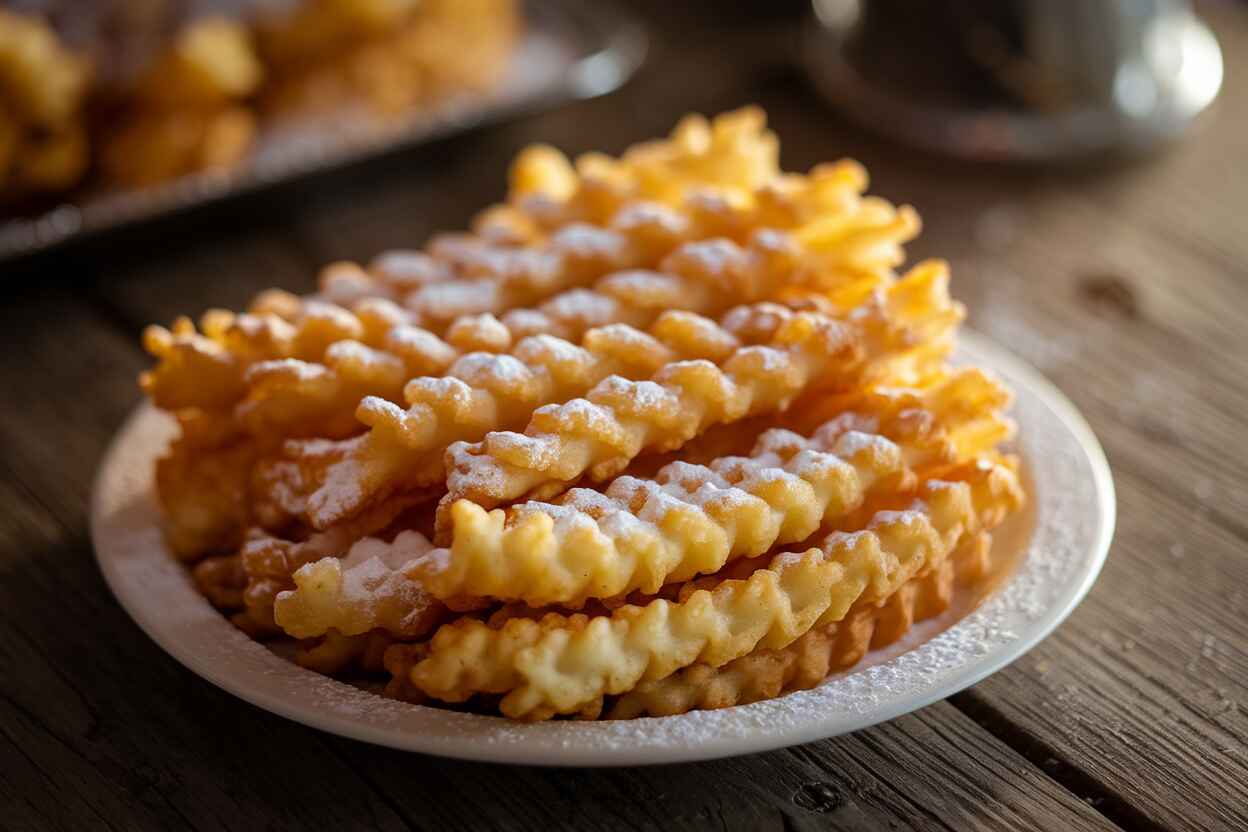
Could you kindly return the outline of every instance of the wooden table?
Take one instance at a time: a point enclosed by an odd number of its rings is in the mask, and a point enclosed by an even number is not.
[[[1248,829],[1248,341],[1243,334],[1248,308],[1248,18],[1241,7],[1209,7],[1228,59],[1226,91],[1214,112],[1179,147],[1144,164],[1070,172],[981,168],[915,155],[850,128],[821,105],[793,65],[789,23],[721,13],[671,12],[655,1],[650,14],[662,28],[642,76],[620,94],[564,109],[22,265],[5,267],[0,423],[0,826],[12,829],[564,828],[901,829]],[[947,256],[973,325],[1040,367],[1082,408],[1107,448],[1119,492],[1119,529],[1106,570],[1085,603],[1053,636],[1011,667],[948,701],[855,735],[742,759],[650,769],[559,771],[464,764],[384,750],[318,733],[245,705],[189,673],[149,641],[110,597],[92,560],[83,514],[92,476],[106,441],[138,398],[133,378],[147,362],[136,343],[141,326],[212,305],[238,307],[263,286],[309,289],[319,263],[419,243],[434,229],[462,227],[474,210],[500,195],[507,159],[525,143],[545,139],[572,151],[608,149],[662,133],[686,110],[720,111],[753,100],[767,107],[791,169],[850,154],[870,166],[876,192],[920,208],[927,228],[912,254]]]

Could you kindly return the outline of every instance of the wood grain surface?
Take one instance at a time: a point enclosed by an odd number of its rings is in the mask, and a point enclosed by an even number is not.
[[[792,20],[785,14],[720,13],[708,2],[673,10],[656,0],[637,6],[655,25],[651,61],[636,80],[621,92],[12,266],[1,266],[9,296],[0,312],[0,448],[0,827],[7,829],[846,829],[1248,829],[1248,201],[1248,13],[1240,6],[1205,6],[1227,54],[1226,93],[1184,142],[1144,162],[1063,171],[974,166],[915,154],[852,128],[824,106],[794,65]],[[109,437],[138,398],[133,379],[147,361],[136,345],[141,325],[213,306],[238,307],[263,287],[310,288],[320,263],[419,243],[436,229],[461,227],[476,209],[500,196],[507,159],[531,140],[609,152],[665,131],[686,110],[714,112],[751,102],[767,107],[790,170],[848,155],[869,165],[874,191],[921,210],[926,231],[911,253],[952,260],[956,293],[971,309],[970,324],[1039,367],[1081,407],[1107,449],[1118,490],[1120,523],[1101,581],[1066,625],[1014,665],[952,699],[858,734],[766,754],[696,765],[593,771],[524,769],[451,762],[375,748],[306,729],[237,701],[186,671],[149,641],[108,594],[91,557],[84,516],[94,470]]]

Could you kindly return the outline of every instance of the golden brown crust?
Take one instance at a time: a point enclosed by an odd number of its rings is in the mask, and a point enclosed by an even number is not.
[[[175,414],[182,431],[156,472],[172,543],[187,560],[209,554],[192,573],[202,592],[253,637],[296,637],[295,661],[325,674],[390,672],[389,695],[415,702],[460,703],[526,720],[672,713],[748,702],[811,686],[947,607],[955,577],[972,586],[987,572],[987,532],[1023,502],[1016,461],[1000,449],[1013,434],[1007,390],[980,370],[946,365],[964,309],[948,295],[948,264],[926,260],[899,276],[903,245],[919,227],[914,212],[865,195],[866,173],[852,161],[817,167],[807,175],[782,174],[760,111],[750,108],[714,119],[686,118],[667,139],[633,147],[616,159],[593,153],[572,161],[547,146],[525,150],[513,165],[508,199],[481,212],[469,233],[438,234],[422,250],[389,252],[365,266],[342,262],[325,267],[316,296],[264,292],[244,314],[216,310],[144,336],[158,364],[141,379],[152,401]],[[368,0],[344,54],[365,55],[374,37],[370,15],[407,14],[400,0]],[[318,0],[307,31],[274,51],[320,50],[314,18],[331,10],[331,0]]]
[[[784,649],[760,649],[718,668],[702,665],[691,666],[663,679],[643,682],[616,699],[608,709],[607,718],[619,719],[680,714],[693,710],[724,708],[741,705],[815,687],[830,674],[850,668],[864,658],[868,650],[883,648],[901,639],[914,623],[940,615],[952,603],[955,581],[969,588],[977,581],[991,548],[991,535],[984,531],[962,543],[951,558],[911,579],[880,604],[858,604],[839,622],[815,628]]]

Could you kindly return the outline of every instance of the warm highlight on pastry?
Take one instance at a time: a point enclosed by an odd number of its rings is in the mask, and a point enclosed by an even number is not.
[[[578,607],[591,598],[608,598],[636,591],[656,593],[662,585],[717,571],[731,559],[762,555],[772,547],[802,541],[861,506],[872,494],[901,492],[916,475],[936,464],[963,462],[967,451],[985,451],[992,447],[936,449],[924,441],[900,446],[884,436],[845,429],[846,417],[823,424],[809,439],[789,430],[773,429],[761,434],[750,457],[722,457],[704,466],[678,461],[663,467],[650,480],[624,476],[602,489],[573,488],[555,503],[525,502],[508,511],[487,511],[467,499],[452,506],[452,548],[433,552],[413,565],[411,572],[431,593],[444,599],[465,596],[523,601],[535,607],[553,604]],[[930,420],[935,432],[957,433],[965,414],[918,411],[912,414]],[[871,419],[869,412],[847,412],[845,416]]]
[[[991,532],[1024,502],[1017,461],[1003,449],[1014,434],[1008,389],[980,369],[947,364],[964,311],[949,295],[949,265],[932,259],[898,272],[919,222],[913,211],[867,195],[863,168],[847,160],[795,175],[779,170],[777,140],[756,108],[707,119],[688,117],[666,139],[571,161],[551,147],[529,148],[512,165],[507,198],[479,214],[470,232],[438,234],[422,250],[388,252],[366,265],[332,263],[312,297],[266,291],[242,314],[217,310],[144,333],[156,364],[140,380],[152,403],[176,418],[180,432],[155,472],[170,548],[189,563],[201,593],[255,639],[294,638],[297,663],[328,675],[387,677],[386,694],[415,703],[497,710],[515,719],[630,717],[739,705],[813,686],[948,607],[955,592],[978,593],[987,579]],[[268,46],[298,54],[316,40]]]
[[[666,364],[678,360],[721,359],[741,345],[737,338],[709,319],[683,311],[666,311],[647,334],[625,324],[613,324],[588,331],[579,345],[548,335],[527,336],[508,354],[470,353],[460,358],[441,376],[425,376],[409,380],[404,391],[406,410],[377,395],[362,399],[355,415],[372,430],[361,438],[343,443],[307,501],[308,523],[320,529],[349,517],[379,496],[444,480],[443,456],[445,448],[454,441],[475,441],[492,431],[522,428],[537,407],[579,396],[606,377],[648,378]],[[296,445],[291,454],[298,457],[301,449]],[[302,483],[313,478],[304,472]]]
[[[644,681],[615,700],[606,716],[615,720],[644,716],[669,716],[694,710],[724,708],[772,698],[788,692],[814,688],[830,674],[856,665],[872,649],[887,647],[903,637],[913,624],[938,616],[949,607],[956,586],[970,587],[987,571],[991,548],[991,534],[983,531],[962,543],[951,557],[919,573],[881,603],[858,603],[840,621],[812,629],[784,649],[760,649],[719,667],[698,663],[659,680]]]
[[[611,377],[592,388],[584,398],[537,410],[524,433],[494,432],[476,444],[454,443],[448,450],[447,494],[442,501],[447,508],[456,500],[468,499],[490,508],[543,487],[556,489],[585,475],[599,481],[618,473],[643,451],[659,453],[677,448],[711,426],[785,409],[802,393],[851,385],[860,376],[864,355],[850,328],[817,313],[802,313],[782,323],[768,344],[741,347],[719,365],[703,360],[674,362],[663,367],[647,382]]]
[[[499,709],[512,718],[541,718],[577,712],[605,695],[624,693],[645,678],[662,678],[698,660],[718,667],[757,648],[783,648],[816,624],[839,621],[854,601],[883,599],[930,562],[943,558],[976,523],[965,484],[934,482],[925,487],[922,502],[909,511],[878,513],[865,530],[851,534],[836,532],[814,548],[777,555],[748,578],[722,581],[712,590],[699,590],[680,603],[659,599],[643,607],[627,605],[600,617],[548,615],[537,622],[517,617],[495,630],[474,619],[463,619],[440,628],[430,643],[430,655],[412,669],[412,682],[432,697],[455,702],[475,692],[505,693]]]

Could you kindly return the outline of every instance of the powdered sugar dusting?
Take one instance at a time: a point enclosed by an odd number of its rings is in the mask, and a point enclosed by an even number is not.
[[[617,345],[637,349],[650,349],[656,342],[654,337],[627,324],[621,323],[612,323],[594,330],[602,339]]]
[[[309,508],[318,515],[337,517],[343,515],[363,500],[364,494],[360,485],[362,469],[354,454],[349,454],[328,466],[324,482],[309,499]],[[391,403],[384,403],[399,412],[401,419],[401,409]]]
[[[527,337],[518,344],[515,351],[517,357],[524,361],[545,364],[552,363],[577,364],[588,364],[592,359],[591,355],[584,349],[566,340],[543,333]]]
[[[323,321],[336,328],[346,331],[352,330],[358,326],[354,316],[347,310],[335,304],[316,300],[308,300],[303,304],[301,318],[305,321]]]
[[[615,256],[626,244],[626,240],[617,232],[582,223],[571,223],[557,231],[551,238],[550,243],[553,249],[586,258]]]
[[[424,284],[452,279],[452,272],[447,265],[422,252],[403,250],[391,250],[378,255],[370,264],[369,269],[395,288],[416,288]]]
[[[351,340],[342,340],[334,343],[327,348],[325,358],[327,364],[337,369],[349,368],[365,372],[378,370],[383,367],[392,366],[401,367],[396,358],[384,352],[373,349],[357,341]]]
[[[1014,413],[1021,425],[1019,450],[1027,465],[1035,523],[1029,539],[1020,540],[1023,560],[1013,576],[978,608],[960,620],[938,619],[916,628],[905,641],[815,689],[741,707],[670,717],[599,723],[568,721],[528,724],[393,702],[297,667],[234,629],[195,591],[185,570],[166,554],[158,529],[159,514],[151,490],[151,467],[172,429],[165,417],[146,406],[125,426],[102,468],[93,499],[92,524],[98,559],[110,586],[139,623],[163,647],[200,675],[256,704],[299,721],[359,739],[425,752],[488,760],[574,765],[618,765],[698,759],[762,750],[855,730],[947,696],[1009,662],[1060,622],[1086,590],[1102,562],[1113,523],[1113,491],[1101,455],[1074,412],[1033,375],[984,342],[964,335],[961,356],[996,369],[1019,393]]]
[[[378,538],[364,538],[352,545],[342,562],[345,569],[376,559],[390,569],[398,569],[413,560],[428,553],[433,547],[429,540],[419,532],[407,530],[396,536],[392,542],[388,543]]]
[[[686,269],[691,270],[697,274],[721,278],[735,268],[742,268],[745,260],[744,253],[740,247],[726,238],[714,239],[685,243],[672,254],[665,265],[679,273]]]
[[[462,356],[452,366],[448,373],[472,386],[489,386],[491,381],[516,383],[525,381],[532,377],[532,371],[522,362],[512,355],[478,352]]]
[[[292,377],[303,382],[313,382],[326,378],[330,371],[324,365],[291,358],[258,361],[246,370],[245,379],[249,384],[268,376],[281,375],[287,377]]]
[[[561,321],[580,321],[590,326],[608,323],[618,316],[615,300],[591,290],[583,289],[575,289],[563,293],[544,303],[541,308],[542,312]]]
[[[462,280],[428,284],[408,295],[404,303],[409,309],[438,319],[449,320],[460,316],[494,311],[499,304],[497,280]]]
[[[689,221],[681,214],[661,203],[639,201],[625,204],[611,219],[611,227],[625,232],[641,228],[652,228],[659,229],[673,236],[680,236],[687,232]]]
[[[437,336],[425,329],[409,325],[402,325],[389,330],[386,334],[387,345],[397,351],[409,352],[414,354],[427,355],[450,352],[450,348]]]
[[[551,324],[546,314],[536,310],[520,308],[511,310],[504,314],[503,323],[508,329],[519,332],[538,332],[549,328]]]

